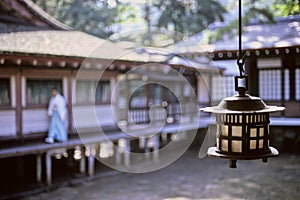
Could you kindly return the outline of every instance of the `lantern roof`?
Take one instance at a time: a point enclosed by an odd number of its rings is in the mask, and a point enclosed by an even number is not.
[[[247,114],[254,113],[269,113],[278,111],[282,111],[286,108],[282,107],[276,106],[268,106],[264,103],[262,99],[258,97],[254,97],[247,94],[243,95],[237,95],[230,97],[224,98],[217,106],[209,107],[201,109],[202,111],[207,112],[223,114],[232,114],[249,113]]]

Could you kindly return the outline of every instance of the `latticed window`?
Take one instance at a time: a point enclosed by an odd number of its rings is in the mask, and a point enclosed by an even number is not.
[[[146,107],[147,105],[146,87],[146,86],[142,84],[142,81],[138,80],[133,80],[129,82],[130,88],[130,107]]]
[[[57,88],[61,93],[62,91],[62,81],[60,80],[40,80],[28,79],[26,83],[26,101],[27,105],[46,105],[48,104],[52,94],[51,90],[54,88]]]
[[[233,76],[221,76],[223,77],[218,76],[214,76],[213,78],[212,76],[212,82],[211,97],[212,101],[219,101],[226,97],[235,95],[234,80]]]
[[[262,99],[267,100],[281,100],[281,86],[282,88],[281,79],[281,70],[279,69],[271,69],[265,70],[265,69],[259,71],[259,95]]]
[[[8,78],[1,78],[0,81],[0,107],[3,107],[10,106],[10,82]]]
[[[76,82],[76,103],[82,104],[97,103],[106,103],[110,101],[110,82],[108,81],[102,81],[84,80],[80,80]]]
[[[149,84],[149,104],[152,105],[161,105],[161,104],[164,99],[164,87],[158,84]]]

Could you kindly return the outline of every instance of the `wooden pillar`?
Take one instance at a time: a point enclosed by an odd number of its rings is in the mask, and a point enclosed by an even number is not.
[[[95,159],[94,161],[95,157],[94,159],[95,153],[95,144],[91,144],[89,145],[88,146],[89,155],[88,158],[88,175],[89,177],[93,177],[94,176],[95,166]]]
[[[130,143],[130,139],[125,139],[125,144],[124,159],[124,165],[127,167],[131,166],[130,165],[130,150],[131,152]]]
[[[161,135],[162,141],[163,146],[164,145],[168,143],[168,133],[162,133]]]
[[[86,169],[85,156],[85,146],[84,145],[80,147],[81,152],[80,167],[79,165],[80,171],[81,174],[85,174]]]
[[[212,91],[213,83],[213,75],[209,74],[211,75],[208,75],[208,79],[207,84],[208,82],[208,87],[209,91]],[[212,105],[213,103],[212,94],[209,94],[209,102],[208,100],[209,105]]]
[[[153,156],[153,161],[158,162],[159,160],[159,145],[160,147],[159,140],[159,135],[157,134],[153,136],[153,141],[154,139],[153,144],[154,142],[153,150],[153,154],[152,152]]]
[[[289,87],[290,99],[288,100],[294,101],[295,99],[295,93],[296,89],[295,76],[296,60],[296,56],[292,55],[283,55],[282,58],[282,76],[285,78],[285,69],[288,69],[289,71]],[[282,82],[282,88],[284,91],[285,87],[284,89],[285,82]],[[283,96],[283,101],[284,99],[284,94]],[[286,81],[284,78],[283,80]]]
[[[72,104],[72,94],[73,90],[72,79],[72,72],[67,78],[67,84],[68,92],[67,96],[68,100],[68,131],[69,133],[72,132],[73,128],[72,107],[73,107]]]
[[[115,160],[116,164],[119,164],[117,165],[121,164],[121,151],[118,145],[118,141],[114,146],[115,150],[114,153],[115,151]]]
[[[52,182],[52,161],[51,154],[52,156],[52,151],[50,150],[51,151],[47,151],[46,154],[46,159],[45,157],[46,161],[46,182],[48,186],[51,186]]]
[[[148,159],[150,158],[150,149],[148,145],[149,141],[150,138],[146,138],[146,144],[144,148],[145,150],[144,149],[145,153],[145,158]]]
[[[129,111],[130,107],[129,103],[130,97],[130,90],[131,90],[129,81],[127,75],[125,75],[125,85],[126,83],[125,94],[126,101],[125,110],[125,122],[126,120],[128,126],[129,122],[129,116],[128,118],[129,114]]]
[[[245,62],[245,70],[247,75],[248,73],[248,90],[249,94],[255,96],[259,96],[259,75],[257,67],[257,58],[255,57],[249,57],[251,58],[247,58]]]
[[[26,158],[22,157],[16,157],[16,162],[15,160],[17,167],[16,165],[17,171],[16,169],[16,174],[19,174],[17,175],[23,178],[25,174],[24,159]]]
[[[40,184],[42,180],[42,163],[41,158],[42,160],[42,154],[37,154],[36,159],[36,174],[37,182]]]
[[[282,64],[284,64],[284,60],[283,58],[281,69],[280,71],[281,75],[281,106],[284,106],[285,102],[285,66]]]
[[[192,89],[193,88],[194,88],[192,84],[193,84],[194,84],[195,80],[194,82],[194,77],[190,77],[191,81],[189,82],[191,85],[188,87],[190,91],[189,92],[190,96],[189,94],[189,100],[190,104],[189,105],[189,109],[190,121],[193,122],[195,114],[195,104],[192,93],[197,91]]]
[[[23,136],[22,123],[22,89],[21,70],[20,68],[17,72],[15,82],[16,80],[15,86],[16,84],[16,102],[19,102],[17,103],[16,104],[16,125],[17,137],[22,140]]]

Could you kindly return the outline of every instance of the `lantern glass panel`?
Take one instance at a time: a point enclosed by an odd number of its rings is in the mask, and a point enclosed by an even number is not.
[[[242,137],[242,126],[232,126],[232,136],[241,137]]]
[[[232,142],[232,147],[231,145],[232,151],[233,152],[241,153],[242,151],[242,141],[238,141],[234,140]]]
[[[260,137],[264,136],[264,132],[265,128],[263,127],[259,129],[259,135]]]
[[[230,124],[230,115],[226,115],[226,122],[229,122]]]
[[[220,125],[217,125],[216,132],[217,130],[217,137],[220,137],[221,132],[220,127]]]
[[[249,117],[249,123],[252,123],[253,121],[253,115],[251,115],[247,116]]]
[[[263,140],[261,140],[263,139],[259,140],[259,149],[263,148]]]
[[[255,140],[250,140],[250,149],[256,149],[256,145],[257,141]]]
[[[246,123],[251,123],[249,122],[250,116],[248,115],[246,115],[245,119],[246,117]]]
[[[235,115],[234,118],[234,123],[239,123],[238,119],[238,115]]]
[[[222,143],[222,149],[220,150],[224,151],[228,151],[228,140],[224,140],[223,138]]]
[[[228,136],[228,126],[227,125],[223,125],[222,128],[222,135],[224,136]]]
[[[255,128],[251,128],[250,131],[250,137],[257,137],[257,129]]]
[[[243,116],[241,114],[239,117],[239,123],[242,123],[243,122],[242,118],[243,120]]]

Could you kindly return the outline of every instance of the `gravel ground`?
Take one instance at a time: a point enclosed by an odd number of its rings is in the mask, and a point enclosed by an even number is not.
[[[45,193],[42,193],[29,197],[23,199],[28,200],[42,200],[46,199],[57,200],[75,200],[79,199],[98,200],[185,200],[208,199],[260,199],[264,200],[269,199],[273,200],[278,199],[293,200],[300,199],[300,155],[296,154],[282,154],[278,157],[269,159],[267,163],[263,163],[259,160],[241,161],[237,161],[238,169],[229,169],[227,160],[211,158],[207,157],[203,159],[198,159],[198,151],[194,149],[186,152],[180,159],[168,166],[158,171],[140,174],[121,173],[111,176],[98,178],[88,181],[84,181],[80,184],[71,186],[61,187]]]

